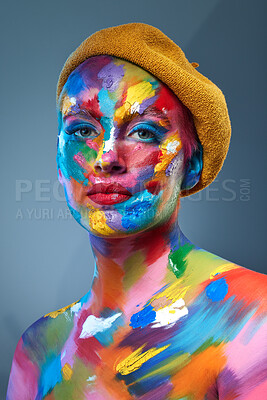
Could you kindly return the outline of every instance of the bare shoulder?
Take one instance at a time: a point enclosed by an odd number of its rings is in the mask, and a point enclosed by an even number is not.
[[[248,268],[243,267],[234,263],[229,263],[229,268],[227,271],[220,273],[221,277],[224,277],[227,283],[228,287],[228,296],[234,296],[236,301],[243,301],[244,304],[254,306],[258,311],[257,313],[261,312],[267,313],[267,275],[262,273],[257,272]]]
[[[261,300],[261,304],[266,306],[267,294],[267,275],[242,266],[203,249],[197,249],[189,258],[189,262],[197,265],[198,271],[200,267],[203,272],[203,283],[210,285],[210,296],[215,290],[215,288],[220,286],[225,288],[225,296],[227,293],[227,298],[234,296],[235,300],[242,299],[248,303]]]
[[[16,347],[12,363],[8,386],[7,396],[7,400],[28,400],[35,399],[38,394],[38,383],[41,371],[53,363],[55,368],[57,361],[60,366],[60,354],[63,346],[70,333],[73,326],[73,318],[76,305],[79,302],[75,302],[61,309],[45,315],[28,327],[22,335]]]
[[[217,389],[220,399],[225,400],[231,398],[246,400],[262,399],[266,397],[267,387],[267,372],[266,368],[267,362],[267,275],[241,266],[208,252],[205,256],[211,262],[210,276],[203,284],[209,311],[219,317],[216,324],[215,335],[222,348],[221,354],[222,366],[217,378]]]

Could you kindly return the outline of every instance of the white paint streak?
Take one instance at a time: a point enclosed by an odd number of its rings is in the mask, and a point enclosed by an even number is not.
[[[65,139],[64,139],[62,134],[60,134],[59,137],[58,147],[60,152],[63,153],[63,151],[65,144]]]
[[[76,98],[75,97],[71,97],[70,100],[70,101],[72,105],[76,105]]]
[[[98,377],[95,375],[91,376],[89,376],[87,380],[89,382],[93,381]]]
[[[93,336],[98,333],[110,328],[112,324],[118,317],[122,315],[122,313],[118,313],[108,318],[100,318],[96,317],[93,315],[88,316],[83,325],[82,331],[79,337],[82,338],[87,338]]]
[[[152,328],[166,326],[169,328],[175,324],[181,317],[186,315],[188,314],[188,310],[183,299],[181,298],[175,302],[170,305],[156,311],[156,318],[153,322],[151,326]]]
[[[81,307],[81,303],[79,302],[75,304],[71,307],[71,311],[75,313],[79,311]]]
[[[111,129],[110,133],[110,137],[109,140],[106,141],[104,146],[104,150],[102,151],[106,152],[110,151],[113,147],[115,142],[114,131],[115,131],[115,127],[113,126]]]
[[[180,144],[180,142],[176,140],[174,141],[172,141],[168,143],[166,147],[167,151],[167,154],[171,153],[175,154],[177,150],[177,148]]]
[[[136,112],[139,113],[140,107],[140,103],[138,102],[134,102],[131,107],[130,109],[130,113],[133,114]]]

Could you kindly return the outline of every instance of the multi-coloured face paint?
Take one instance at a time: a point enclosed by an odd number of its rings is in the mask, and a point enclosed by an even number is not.
[[[170,216],[176,206],[184,171],[183,147],[179,131],[181,122],[177,116],[181,108],[181,104],[174,94],[166,86],[153,76],[139,67],[120,59],[107,56],[97,56],[87,60],[76,69],[70,76],[62,91],[59,108],[58,167],[59,177],[64,187],[68,204],[74,217],[81,225],[94,234],[102,236],[118,236],[147,229]]]

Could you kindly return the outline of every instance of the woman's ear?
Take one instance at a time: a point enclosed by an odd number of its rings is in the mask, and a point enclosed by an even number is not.
[[[188,190],[194,187],[198,182],[202,171],[203,163],[203,150],[202,146],[200,142],[198,142],[198,147],[193,153],[190,159],[188,159],[186,164],[184,177],[182,182],[181,185],[181,190]]]

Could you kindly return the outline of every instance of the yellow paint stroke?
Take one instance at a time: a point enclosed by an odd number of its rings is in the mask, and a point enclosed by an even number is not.
[[[117,365],[116,367],[116,371],[123,375],[127,375],[138,369],[147,361],[163,351],[171,345],[169,344],[160,348],[152,348],[147,351],[143,353],[141,353],[143,348],[144,348],[145,344],[144,344],[124,360]]]
[[[182,147],[182,143],[179,137],[177,137],[178,135],[178,131],[176,131],[173,135],[166,139],[160,146],[161,153],[160,160],[156,165],[154,171],[156,179],[157,178],[161,177],[165,173],[166,169]]]
[[[216,273],[223,272],[233,269],[239,268],[239,266],[233,263],[226,262],[226,260],[202,249],[193,249],[185,258],[187,265],[184,275],[162,291],[151,298],[149,303],[157,310],[165,306],[166,302],[166,299],[171,299],[172,304],[180,298],[184,299],[187,304],[193,294],[194,297],[196,288],[203,290],[198,286],[208,279],[213,279]]]
[[[239,268],[239,266],[233,263],[227,263],[217,268],[213,271],[210,274],[210,279],[212,279],[214,278],[216,274],[218,274],[235,269]]]
[[[88,203],[87,202],[87,206],[89,209],[88,213],[89,223],[90,226],[93,231],[105,235],[115,233],[115,231],[108,226],[106,222],[106,217],[104,212],[94,207]]]
[[[146,81],[141,82],[129,87],[127,91],[127,95],[124,104],[115,111],[115,119],[122,119],[129,111],[134,103],[138,103],[141,104],[145,99],[153,97],[155,95],[155,91],[152,86],[150,82]]]
[[[73,102],[72,102],[67,94],[64,94],[64,96],[62,100],[62,113],[63,115],[67,113],[73,105]]]
[[[184,298],[185,295],[190,288],[190,286],[181,287],[182,281],[182,279],[178,279],[178,280],[163,291],[160,293],[152,297],[150,304],[155,300],[158,299],[165,297],[172,300],[171,303],[177,302],[176,301],[180,298]],[[159,307],[162,308],[164,307]]]
[[[150,82],[146,81],[144,81],[139,83],[128,88],[127,93],[126,101],[132,104],[136,102],[140,103],[140,104],[146,99],[154,96],[155,95],[155,91],[152,86]]]
[[[67,363],[63,366],[62,371],[62,375],[65,381],[66,379],[67,381],[71,379],[73,372],[69,363]]]
[[[77,303],[78,303],[79,300],[77,300],[77,301],[73,303],[58,310],[45,314],[44,317],[48,317],[48,316],[52,318],[56,318],[59,315],[63,313],[68,309],[73,306]]]

